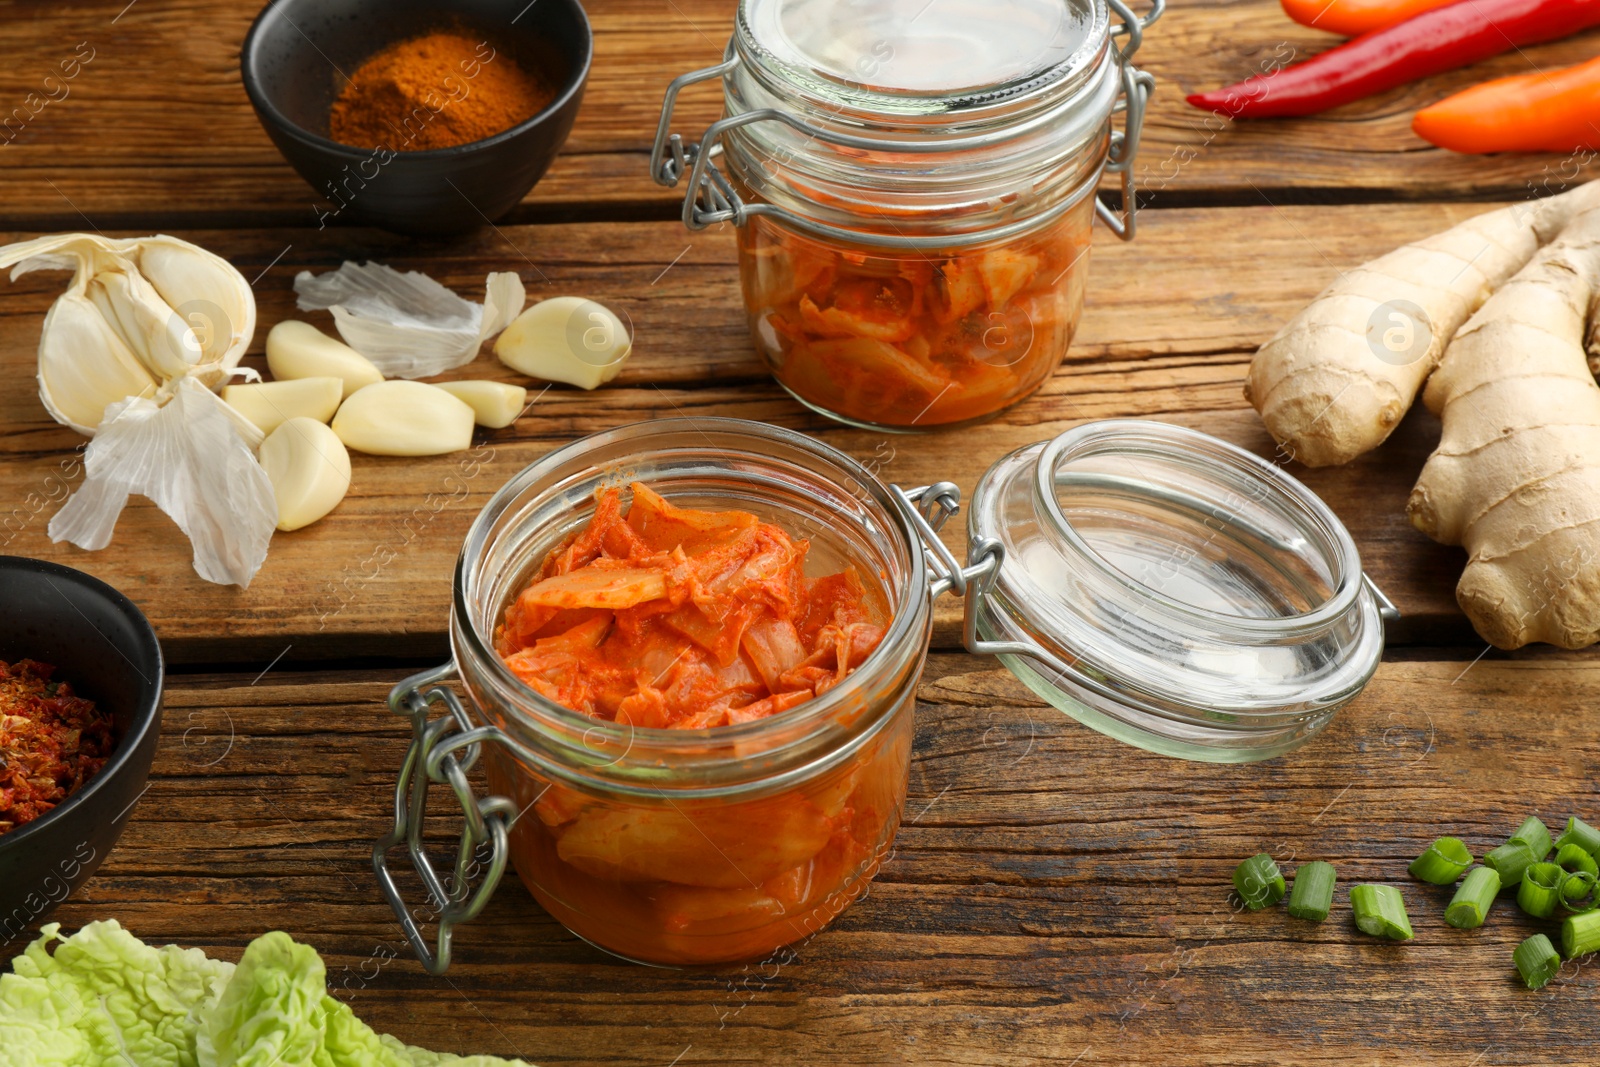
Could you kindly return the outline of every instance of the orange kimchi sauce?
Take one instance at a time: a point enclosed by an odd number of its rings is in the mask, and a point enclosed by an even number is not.
[[[556,703],[598,718],[641,727],[700,730],[757,720],[796,707],[837,685],[878,646],[890,618],[880,590],[867,587],[853,568],[812,579],[804,571],[809,544],[746,512],[682,509],[635,482],[626,510],[620,489],[601,491],[591,523],[556,548],[506,611],[496,649],[516,676]],[[544,907],[578,935],[629,958],[672,965],[756,959],[817,930],[847,905],[871,878],[898,822],[909,766],[911,716],[903,713],[848,760],[799,784],[749,798],[698,800],[589,791],[539,777],[496,750],[487,764],[491,788],[534,815],[517,819],[511,832],[513,858],[521,877]]]
[[[947,254],[902,253],[888,255],[837,246],[796,233],[759,216],[739,230],[743,291],[757,345],[776,378],[800,398],[832,414],[868,424],[911,429],[961,423],[992,415],[1036,390],[1063,360],[1081,315],[1092,207],[1074,210],[1042,231],[999,245]]]

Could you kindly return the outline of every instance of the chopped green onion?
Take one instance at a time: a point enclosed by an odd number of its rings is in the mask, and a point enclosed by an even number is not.
[[[1233,883],[1240,897],[1251,911],[1257,911],[1276,903],[1284,897],[1287,889],[1285,880],[1274,860],[1267,853],[1260,853],[1240,863],[1233,874]]]
[[[1460,839],[1453,837],[1443,837],[1434,841],[1409,867],[1409,873],[1423,881],[1437,885],[1453,884],[1473,862],[1473,856]]]
[[[1586,873],[1593,876],[1600,876],[1600,865],[1592,855],[1580,846],[1574,843],[1559,845],[1554,862],[1570,873]]]
[[[1520,975],[1529,989],[1539,989],[1548,983],[1560,970],[1561,958],[1545,934],[1531,935],[1514,950],[1514,961]]]
[[[1499,873],[1502,888],[1509,888],[1520,884],[1527,869],[1540,859],[1526,842],[1516,840],[1512,840],[1487,853],[1483,858],[1484,865]]]
[[[1475,867],[1469,872],[1446,908],[1445,919],[1450,925],[1462,929],[1473,929],[1481,926],[1501,886],[1500,876],[1494,869],[1486,867]]]
[[[1534,854],[1535,861],[1543,861],[1551,850],[1552,844],[1551,836],[1545,824],[1536,816],[1529,816],[1510,838],[1508,843],[1519,841],[1527,845]]]
[[[1573,959],[1586,954],[1600,950],[1600,910],[1570,916],[1563,921],[1560,934],[1563,954],[1567,959]]]
[[[1593,855],[1600,854],[1600,829],[1596,829],[1575,816],[1569,818],[1565,831],[1557,841],[1557,846],[1574,844]]]
[[[1403,898],[1398,889],[1387,885],[1366,884],[1351,887],[1350,902],[1357,927],[1367,934],[1398,940],[1410,940],[1414,936],[1405,910]]]
[[[1314,861],[1298,867],[1287,907],[1290,916],[1315,922],[1322,922],[1328,917],[1336,881],[1336,868],[1324,862]]]
[[[1600,880],[1597,876],[1585,871],[1577,871],[1566,874],[1561,883],[1560,889],[1561,903],[1569,911],[1575,913],[1586,913],[1600,906],[1600,900],[1595,895],[1596,887]]]
[[[1523,881],[1518,885],[1517,898],[1519,906],[1528,914],[1538,918],[1549,918],[1553,916],[1558,902],[1561,898],[1561,887],[1566,874],[1560,867],[1554,864],[1541,862],[1531,865],[1525,873]]]

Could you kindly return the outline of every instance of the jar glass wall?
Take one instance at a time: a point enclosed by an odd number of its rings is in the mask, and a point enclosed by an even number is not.
[[[987,418],[1032,394],[1062,364],[1083,310],[1093,203],[1087,196],[1037,231],[1003,241],[936,252],[903,252],[820,240],[761,215],[738,231],[742,292],[756,349],[775,378],[802,403],[840,420],[879,429],[913,430],[955,426]]]
[[[553,454],[503,488],[471,530],[458,573],[452,636],[461,677],[483,721],[515,742],[485,749],[490,786],[520,813],[510,828],[512,863],[536,899],[578,936],[628,959],[673,966],[757,959],[819,930],[861,893],[890,847],[903,807],[909,766],[914,701],[931,629],[925,559],[886,489],[851,459],[799,435],[757,424],[715,420],[673,420],[625,427]],[[596,488],[638,480],[680,506],[749,511],[811,542],[806,573],[822,575],[853,565],[864,581],[875,581],[892,615],[885,638],[865,662],[823,695],[768,719],[706,730],[646,729],[588,716],[553,705],[517,679],[493,650],[493,635],[505,609],[548,550],[589,519]]]

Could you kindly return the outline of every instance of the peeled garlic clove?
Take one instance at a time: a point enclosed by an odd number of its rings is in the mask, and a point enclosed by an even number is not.
[[[533,377],[575,385],[590,390],[615,378],[631,351],[632,343],[626,327],[612,311],[593,301],[577,297],[556,297],[533,305],[508,326],[495,343],[495,353],[506,365]]]
[[[308,417],[293,417],[284,422],[269,434],[259,448],[258,457],[271,482],[278,509],[277,529],[286,532],[302,528],[323,518],[345,498],[350,483],[351,467],[348,452],[338,436],[324,423]]]
[[[488,380],[467,380],[435,383],[435,387],[446,391],[469,405],[473,409],[476,423],[490,429],[499,429],[511,425],[527,405],[527,392],[525,388]]]
[[[274,378],[281,381],[314,377],[337,377],[343,381],[343,396],[347,398],[360,389],[383,381],[383,376],[370,361],[350,347],[328,336],[309,323],[293,320],[285,320],[275,325],[269,333],[266,344],[268,364]]]
[[[394,456],[426,456],[464,450],[471,446],[475,411],[466,403],[437,386],[408,380],[392,380],[369,385],[348,396],[334,417],[331,427],[346,446],[368,454]]]
[[[262,383],[228,385],[222,391],[222,399],[267,435],[290,419],[305,417],[326,424],[338,409],[343,397],[343,381],[334,377],[314,377]]]
[[[94,436],[107,406],[129,397],[151,397],[160,384],[126,347],[89,297],[70,291],[58,298],[45,318],[39,346],[38,373],[41,401],[54,419],[87,436]]]

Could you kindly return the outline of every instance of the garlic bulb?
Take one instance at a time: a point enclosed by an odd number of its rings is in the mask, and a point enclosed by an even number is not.
[[[41,400],[54,419],[86,435],[94,436],[106,406],[132,396],[152,397],[167,380],[190,375],[210,389],[226,379],[244,353],[255,328],[255,302],[247,281],[225,260],[191,243],[165,236],[113,239],[90,234],[52,235],[0,248],[0,269],[12,267],[12,278],[37,269],[75,270],[69,289],[51,306],[41,334],[38,369]]]
[[[44,318],[38,357],[39,396],[52,418],[94,439],[86,450],[84,482],[49,523],[50,537],[91,550],[106,546],[130,494],[146,495],[176,522],[193,544],[195,570],[208,581],[247,586],[263,562],[278,513],[271,483],[254,455],[263,433],[213,391],[234,374],[254,331],[256,310],[249,283],[225,260],[190,243],[167,236],[115,239],[89,234],[61,234],[0,247],[0,269],[12,267],[12,278],[33,270],[72,270],[72,281]]]

